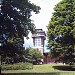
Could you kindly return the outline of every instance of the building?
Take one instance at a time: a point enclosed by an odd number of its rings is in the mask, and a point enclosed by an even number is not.
[[[46,38],[46,36],[45,31],[44,31],[41,29],[36,29],[36,33],[34,34],[32,34],[33,42],[34,48],[38,48],[39,50],[42,54],[43,56],[44,54],[44,59],[42,59],[43,63],[48,63],[52,61],[50,57],[49,58],[48,53],[45,53],[44,50],[44,42]]]
[[[32,34],[33,42],[34,48],[38,48],[42,54],[43,56],[44,50],[44,40],[46,39],[46,35],[44,31],[41,29],[36,29],[36,34]]]

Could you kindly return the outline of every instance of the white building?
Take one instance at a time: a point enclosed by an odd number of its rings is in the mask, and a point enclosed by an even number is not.
[[[44,42],[46,38],[46,36],[45,31],[44,31],[41,29],[36,29],[36,33],[34,34],[32,34],[33,42],[34,48],[38,48],[39,50],[42,54],[43,56],[44,50]]]

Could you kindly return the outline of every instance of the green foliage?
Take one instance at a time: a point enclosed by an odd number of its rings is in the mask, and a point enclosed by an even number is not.
[[[1,57],[1,63],[4,62],[7,64],[12,63],[12,64],[18,62],[22,62],[20,61],[24,60],[24,56],[23,58],[25,51],[25,50],[22,46],[20,47],[17,46],[13,43],[8,43],[5,45],[3,45],[1,49],[2,49],[1,54],[2,52]]]
[[[9,64],[5,65],[1,65],[1,70],[21,70],[32,69],[33,67],[34,66],[30,63],[26,63],[28,62],[24,63],[18,63],[11,65],[12,64],[7,65]]]
[[[47,26],[48,32],[47,30],[48,44],[48,48],[52,49],[51,50],[51,56],[57,60],[64,62],[68,64],[74,64],[75,62],[75,0],[63,0],[60,2],[55,6],[53,15],[50,22],[49,23],[48,28]]]
[[[20,1],[16,0],[2,0],[1,4],[0,19],[0,30],[1,34],[6,34],[4,35],[10,37],[14,38],[12,37],[16,38],[15,37],[17,38],[19,36],[20,37],[25,36],[26,38],[28,34],[29,32],[29,31],[33,32],[35,28],[35,26],[32,22],[30,18],[31,17],[31,13],[32,11],[38,13],[40,8],[41,7],[39,7],[35,5],[30,3],[29,0],[18,0]]]
[[[21,56],[23,55],[24,47],[23,49],[24,38],[23,40],[24,35],[26,37],[28,37],[29,32],[33,32],[31,33],[35,32],[35,26],[32,21],[30,17],[31,17],[31,12],[39,13],[40,7],[35,5],[35,4],[29,2],[31,1],[27,0],[1,0],[0,5],[0,51],[2,52],[0,52],[2,60],[2,61],[5,60],[6,57],[11,57],[9,58],[13,57],[12,58],[16,57],[16,55]]]
[[[26,49],[25,53],[26,61],[31,62],[34,64],[39,64],[40,63],[42,58],[43,58],[43,56],[39,50],[37,49],[29,48],[27,49]]]

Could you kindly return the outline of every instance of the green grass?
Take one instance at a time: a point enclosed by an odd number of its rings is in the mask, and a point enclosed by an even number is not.
[[[4,71],[1,71],[1,73],[11,73],[12,74],[12,73],[16,73],[16,74],[13,75],[17,75],[17,73],[19,73],[18,75],[21,73],[21,75],[23,75],[23,73],[31,73],[30,75],[32,74],[33,75],[34,72],[34,75],[35,75],[36,72],[36,75],[42,75],[43,72],[43,75],[75,75],[75,71],[61,71],[61,70],[54,69],[52,66],[59,66],[55,64],[43,64],[43,65],[35,65],[33,66],[33,69],[30,70],[4,70]],[[39,74],[37,74],[38,72]],[[25,75],[25,74],[24,75]],[[26,75],[27,75],[27,74]]]
[[[5,74],[1,74],[4,75],[75,75],[75,73],[67,72],[51,72],[47,73],[17,73]]]

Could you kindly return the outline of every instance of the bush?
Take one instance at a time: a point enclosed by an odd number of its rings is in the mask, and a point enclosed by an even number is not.
[[[25,52],[26,61],[34,64],[38,64],[42,63],[41,59],[43,59],[43,56],[40,51],[36,48],[37,49],[31,48],[30,47],[26,49]]]
[[[28,62],[24,63],[18,63],[11,65],[12,64],[7,65],[9,64],[1,65],[1,70],[21,70],[32,69],[33,67],[34,66],[30,63],[26,63]]]

